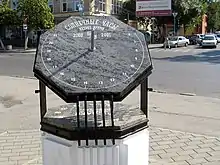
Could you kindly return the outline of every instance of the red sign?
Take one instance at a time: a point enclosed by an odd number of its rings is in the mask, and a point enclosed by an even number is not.
[[[136,16],[170,16],[172,15],[171,4],[171,0],[136,0]]]

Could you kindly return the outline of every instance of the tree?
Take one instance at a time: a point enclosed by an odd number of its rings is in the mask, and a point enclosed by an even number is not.
[[[31,30],[49,29],[53,27],[54,27],[54,17],[52,13],[51,14],[51,10],[48,5],[48,1],[46,0],[19,0],[18,7],[18,11],[20,15],[20,16],[24,21],[25,19],[27,20],[28,32],[25,39],[25,49],[27,49],[28,37],[29,32],[33,31]]]
[[[16,11],[15,11],[10,8],[9,7],[8,3],[10,2],[6,1],[3,1],[2,5],[1,3],[0,6],[0,25],[9,26],[14,25],[18,25],[19,23],[19,19],[17,14]]]
[[[208,19],[208,29],[213,31],[214,30],[219,30],[220,28],[220,2],[211,2],[208,7],[207,13]]]
[[[0,5],[0,26],[14,26],[19,25],[20,21],[16,11],[15,11],[10,8],[9,7],[9,1],[7,0],[3,0],[1,4]],[[5,49],[4,45],[1,39],[1,36],[0,39],[0,46],[4,49]]]
[[[136,20],[136,0],[128,0],[124,2],[122,6],[121,11],[119,18],[119,19],[123,21],[125,20],[129,20],[127,19],[132,20]]]
[[[173,0],[172,7],[174,11],[178,12],[178,18],[181,24],[185,25],[187,28],[188,29],[194,29],[195,26],[201,23],[203,15],[207,12],[208,2],[205,0]]]

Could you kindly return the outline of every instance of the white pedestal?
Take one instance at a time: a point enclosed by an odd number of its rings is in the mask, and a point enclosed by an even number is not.
[[[44,132],[42,134],[43,156],[43,165],[148,165],[149,157],[149,133],[147,129],[146,129],[127,137],[123,139],[117,140],[115,141],[116,145],[112,145],[111,140],[107,140],[107,144],[105,147],[103,144],[103,140],[99,140],[99,145],[95,147],[95,140],[89,140],[89,146],[86,146],[82,140],[80,148],[77,141],[70,141]]]

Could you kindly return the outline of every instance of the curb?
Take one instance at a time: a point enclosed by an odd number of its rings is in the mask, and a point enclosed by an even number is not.
[[[10,76],[8,76],[14,78],[27,79],[38,80],[36,77],[26,76],[12,75]]]
[[[25,50],[27,51],[23,50],[17,50],[19,51],[13,50],[0,50],[0,53],[36,53],[36,50]]]
[[[169,93],[165,91],[157,90],[156,90],[152,88],[148,88],[148,91],[151,92],[159,93],[166,94],[176,94],[186,96],[196,96],[196,94],[194,93]],[[13,75],[8,77],[26,79],[38,80],[36,77],[26,76]]]
[[[148,91],[151,92],[160,93],[167,94],[171,94],[173,93],[169,93],[165,91],[156,90],[152,88],[148,88]],[[184,96],[196,96],[196,94],[194,93],[185,93],[179,92],[181,93],[174,93],[172,94],[176,94]]]
[[[151,47],[148,46],[148,49],[152,49],[163,48],[163,46]]]

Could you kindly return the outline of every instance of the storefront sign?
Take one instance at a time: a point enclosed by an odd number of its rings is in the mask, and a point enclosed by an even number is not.
[[[149,16],[170,16],[172,15],[171,4],[171,0],[136,0],[136,16],[140,17]]]

